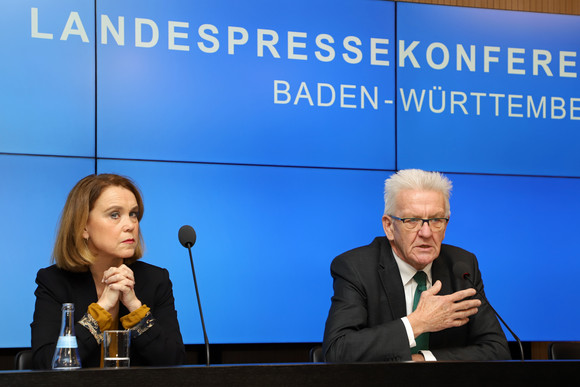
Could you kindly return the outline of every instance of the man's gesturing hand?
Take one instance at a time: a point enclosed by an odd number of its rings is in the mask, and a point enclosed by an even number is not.
[[[448,328],[461,326],[466,324],[469,320],[469,316],[476,314],[481,303],[479,299],[465,299],[476,295],[475,289],[471,288],[459,291],[449,295],[441,296],[437,295],[441,289],[441,283],[438,279],[430,289],[424,291],[421,295],[420,300],[415,311],[408,316],[409,323],[411,324],[415,338],[425,332],[437,332]]]

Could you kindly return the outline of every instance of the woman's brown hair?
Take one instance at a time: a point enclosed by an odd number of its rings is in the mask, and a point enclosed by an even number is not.
[[[129,178],[113,174],[101,174],[99,175],[90,175],[80,180],[70,192],[62,212],[54,248],[52,260],[60,268],[75,272],[86,271],[95,259],[82,235],[88,219],[89,213],[93,208],[97,200],[105,189],[112,186],[126,188],[134,194],[139,208],[137,218],[141,221],[144,211],[144,206],[141,194],[138,188]],[[124,261],[127,265],[139,259],[143,255],[144,245],[140,228],[134,256]]]

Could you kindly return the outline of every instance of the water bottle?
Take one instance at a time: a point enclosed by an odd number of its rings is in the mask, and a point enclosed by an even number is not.
[[[74,329],[74,303],[64,303],[62,306],[62,320],[60,333],[52,361],[52,369],[57,370],[71,370],[81,368],[81,365],[77,342]]]

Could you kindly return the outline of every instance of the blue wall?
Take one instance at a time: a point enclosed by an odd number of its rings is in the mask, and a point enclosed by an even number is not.
[[[320,342],[333,290],[328,265],[338,253],[365,244],[382,233],[382,183],[394,170],[415,167],[446,172],[453,182],[452,215],[445,241],[473,251],[479,258],[489,299],[523,340],[578,340],[578,308],[569,308],[576,287],[560,273],[580,273],[580,257],[573,247],[576,238],[572,219],[580,212],[577,196],[580,186],[578,61],[580,19],[576,17],[411,4],[369,0],[271,2],[267,1],[96,1],[39,1],[8,0],[0,3],[0,46],[3,52],[0,69],[0,247],[2,306],[14,316],[1,321],[1,347],[29,346],[36,270],[49,265],[56,224],[68,192],[81,177],[94,173],[113,172],[131,176],[143,190],[146,209],[142,224],[147,250],[143,260],[169,269],[185,343],[203,342],[187,254],[176,238],[180,225],[192,224],[199,237],[193,251],[209,339],[214,343]]]

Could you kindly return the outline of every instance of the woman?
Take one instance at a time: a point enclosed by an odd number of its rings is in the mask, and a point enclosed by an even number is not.
[[[139,224],[145,210],[139,190],[128,178],[111,174],[89,175],[79,181],[69,194],[62,215],[53,254],[54,265],[38,271],[34,318],[31,325],[32,333],[33,367],[41,369],[50,368],[60,330],[62,303],[72,302],[75,306],[75,329],[82,367],[97,367],[101,365],[101,344],[104,331],[112,329],[130,329],[132,334],[131,345],[131,365],[154,366],[183,364],[184,348],[177,318],[171,284],[167,270],[138,261],[144,250]]]

